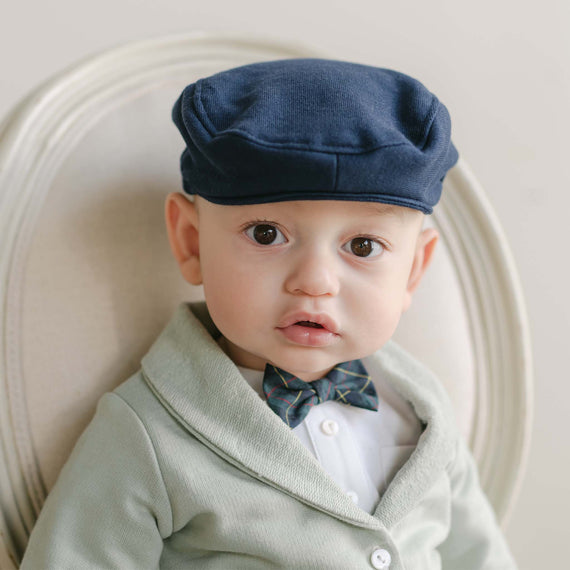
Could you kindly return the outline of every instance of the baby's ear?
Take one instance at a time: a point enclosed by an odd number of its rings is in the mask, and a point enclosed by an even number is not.
[[[415,254],[407,285],[403,310],[407,310],[411,303],[413,293],[417,288],[431,261],[435,247],[439,238],[439,234],[435,228],[428,228],[421,231],[417,241]]]
[[[180,193],[172,193],[167,196],[165,207],[166,224],[171,249],[178,263],[184,279],[191,284],[199,286],[202,282],[199,248],[199,223],[197,206]]]

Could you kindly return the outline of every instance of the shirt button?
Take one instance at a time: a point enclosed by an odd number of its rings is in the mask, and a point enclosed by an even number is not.
[[[358,503],[358,496],[356,492],[352,491],[348,491],[346,494],[354,503]]]
[[[387,550],[379,548],[374,551],[371,556],[371,563],[374,568],[378,570],[386,570],[389,568],[391,561],[391,555]]]
[[[339,426],[337,422],[333,420],[327,419],[322,422],[320,427],[321,427],[322,432],[327,435],[332,436],[337,434],[339,430]]]

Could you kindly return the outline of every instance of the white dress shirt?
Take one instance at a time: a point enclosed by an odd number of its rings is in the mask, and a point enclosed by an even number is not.
[[[313,454],[327,473],[363,510],[372,513],[384,491],[396,473],[408,459],[415,448],[422,431],[422,426],[409,403],[393,390],[381,376],[371,360],[363,359],[362,361],[373,381],[379,397],[379,410],[374,411],[346,405],[335,401],[328,401],[311,408],[304,421],[292,430],[309,451]],[[265,399],[262,388],[263,372],[242,367],[238,367],[245,379],[261,398]]]

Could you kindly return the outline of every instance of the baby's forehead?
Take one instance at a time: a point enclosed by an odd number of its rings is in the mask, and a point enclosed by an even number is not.
[[[214,215],[220,212],[236,220],[251,220],[283,222],[289,222],[297,220],[318,220],[327,219],[341,223],[345,221],[350,222],[382,220],[393,220],[402,224],[411,223],[416,224],[426,216],[418,210],[399,205],[365,201],[331,200],[292,200],[240,205],[227,205],[215,204],[197,196],[196,201],[199,209],[207,208],[213,211]]]
[[[258,207],[261,209],[273,209],[278,212],[294,214],[303,211],[309,211],[313,217],[323,216],[334,214],[340,217],[356,214],[369,217],[383,216],[391,216],[403,219],[409,216],[414,216],[421,213],[410,208],[397,205],[368,201],[360,201],[327,199],[329,200],[297,200],[281,201],[263,204],[250,205],[251,208]]]

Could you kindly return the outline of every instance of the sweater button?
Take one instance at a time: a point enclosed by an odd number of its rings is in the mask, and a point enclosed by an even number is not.
[[[386,570],[389,568],[391,561],[391,556],[389,552],[384,549],[378,548],[372,553],[371,558],[371,563],[374,568],[378,570]]]

